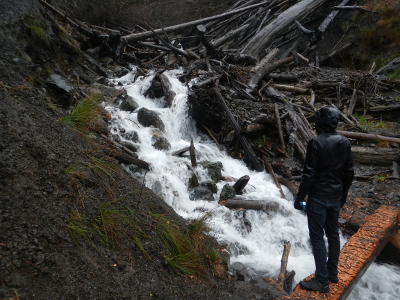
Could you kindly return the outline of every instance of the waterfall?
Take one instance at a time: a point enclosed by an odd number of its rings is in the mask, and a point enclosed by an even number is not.
[[[293,198],[288,190],[284,190],[288,200],[281,198],[279,191],[267,173],[250,171],[243,162],[232,158],[218,148],[214,142],[197,131],[194,121],[189,117],[187,102],[188,87],[183,84],[176,78],[184,73],[183,69],[163,72],[168,78],[176,95],[171,108],[165,108],[165,98],[155,99],[146,98],[143,94],[150,86],[155,73],[135,78],[134,72],[113,80],[115,84],[119,83],[138,104],[158,113],[165,126],[164,133],[171,145],[171,149],[162,151],[154,148],[151,144],[151,128],[141,126],[137,119],[137,111],[129,112],[121,111],[116,104],[109,104],[106,108],[112,115],[111,133],[118,135],[124,140],[123,132],[138,132],[138,152],[139,158],[151,164],[151,171],[141,174],[131,170],[133,176],[141,178],[146,186],[157,192],[178,214],[187,219],[199,218],[206,212],[213,212],[209,223],[211,233],[220,243],[224,243],[231,255],[231,262],[241,262],[261,276],[275,277],[279,272],[284,241],[290,241],[292,245],[287,269],[296,271],[295,283],[314,272],[314,263],[308,235],[307,221],[304,213],[293,208]],[[196,149],[197,162],[207,161],[223,163],[222,176],[237,178],[247,175],[251,178],[242,197],[247,200],[254,199],[274,201],[280,205],[278,210],[270,212],[246,210],[245,217],[251,225],[250,231],[243,225],[244,210],[231,210],[218,204],[219,194],[226,183],[233,185],[232,182],[221,181],[217,183],[218,191],[213,201],[191,200],[188,182],[194,172],[201,182],[209,179],[208,171],[199,164],[196,169],[191,168],[190,156],[177,157],[170,154],[173,152],[189,146],[192,138]],[[349,299],[397,299],[400,292],[400,267],[384,264],[373,263],[349,297]],[[341,246],[347,241],[341,235]]]

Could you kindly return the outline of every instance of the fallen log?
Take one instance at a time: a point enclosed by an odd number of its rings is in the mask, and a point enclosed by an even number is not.
[[[279,203],[275,202],[272,200],[243,200],[233,199],[229,199],[227,200],[223,200],[218,203],[228,208],[235,209],[249,209],[253,210],[272,211],[276,211],[280,208]]]
[[[287,277],[287,269],[288,257],[290,252],[291,244],[288,240],[284,245],[284,250],[282,254],[280,272],[276,280],[277,284],[284,288],[285,281]]]
[[[109,156],[114,158],[118,160],[119,162],[124,164],[126,165],[130,165],[132,164],[140,167],[144,169],[149,170],[149,168],[150,164],[146,162],[131,155],[126,154],[117,150],[106,147],[105,146],[102,150]]]
[[[186,152],[190,150],[190,146],[186,147],[182,149],[175,151],[172,153],[171,154],[171,155],[176,156],[181,156]]]
[[[400,56],[399,56],[394,59],[388,64],[381,68],[375,73],[380,74],[390,73],[395,71],[399,69],[400,69]]]
[[[282,152],[286,155],[286,149],[285,144],[282,127],[281,121],[279,113],[279,111],[277,103],[274,103],[274,108],[276,120],[277,127],[280,140],[281,144],[281,148]]]
[[[273,21],[267,25],[249,40],[249,42],[245,45],[241,51],[242,54],[252,55],[252,56],[256,57],[266,48],[268,44],[272,42],[275,37],[286,29],[290,25],[296,20],[300,20],[313,10],[325,2],[327,0],[304,0],[300,1],[283,12]]]
[[[264,162],[267,167],[268,172],[273,180],[276,186],[279,190],[280,192],[281,198],[286,199],[286,197],[277,178],[272,168],[272,167],[267,158],[266,155],[262,155],[262,158]]]
[[[281,89],[287,91],[301,94],[305,94],[305,93],[309,92],[309,90],[305,88],[297,87],[289,85],[277,84],[271,84],[269,85],[277,89]]]
[[[191,161],[192,166],[195,168],[197,167],[197,162],[196,157],[194,144],[193,139],[191,139],[191,143],[189,149]]]
[[[292,74],[284,73],[270,73],[266,76],[268,77],[278,81],[280,80],[290,82],[297,82],[299,81],[296,75]]]
[[[222,19],[229,16],[256,8],[265,5],[269,4],[269,0],[264,2],[260,3],[238,9],[221,14],[185,23],[167,27],[163,29],[155,29],[153,33],[153,31],[147,31],[138,33],[134,33],[127,35],[121,37],[121,41],[124,43],[128,43],[133,42],[140,40],[144,40],[151,37],[155,36],[155,34],[161,34],[165,32],[168,33],[175,32],[187,28],[205,23],[211,21],[215,20]]]
[[[380,135],[375,134],[361,133],[357,132],[341,131],[337,131],[338,133],[342,135],[350,138],[361,139],[370,139],[374,140],[378,139],[378,140],[391,142],[396,143],[400,143],[400,138],[388,137]]]
[[[313,292],[304,290],[298,284],[294,289],[292,294],[281,299],[289,299],[293,300],[297,299],[334,300],[342,300],[346,299],[354,287],[374,260],[398,229],[399,225],[397,218],[399,211],[396,207],[382,206],[374,212],[374,214],[369,216],[366,221],[358,231],[350,239],[344,246],[340,253],[338,268],[339,274],[338,273],[339,282],[335,284],[330,284],[330,291],[326,293]],[[313,278],[314,274],[304,279],[308,281]]]
[[[329,26],[333,20],[337,15],[339,12],[339,10],[334,10],[327,16],[318,28],[318,29],[321,33],[323,36],[323,34]],[[340,4],[340,6],[343,6],[347,4],[350,0],[343,0]]]
[[[218,89],[217,87],[213,88],[213,92],[216,97],[220,103],[227,116],[229,121],[235,132],[240,143],[241,144],[250,163],[252,168],[261,173],[264,169],[250,146],[245,138],[241,132],[240,128],[231,112],[226,104],[224,99]]]
[[[286,186],[290,192],[291,192],[294,197],[297,195],[298,191],[298,187],[293,183],[289,180],[281,176],[278,176],[277,179],[280,184]]]
[[[253,67],[250,71],[251,76],[247,83],[248,86],[253,87],[257,85],[267,73],[269,69],[268,68],[270,67],[270,63],[275,57],[277,55],[279,50],[276,48],[270,51],[260,62]]]
[[[399,162],[400,156],[400,152],[398,149],[384,148],[374,148],[356,147],[352,146],[351,149],[353,160],[358,163],[365,164],[377,165],[386,166],[390,166],[394,163],[392,161]]]

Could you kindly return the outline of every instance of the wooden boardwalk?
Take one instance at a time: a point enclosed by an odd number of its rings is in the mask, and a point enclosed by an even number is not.
[[[329,293],[312,292],[304,290],[297,285],[291,295],[283,297],[282,299],[311,299],[342,300],[346,299],[354,287],[377,256],[390,239],[393,234],[399,229],[400,215],[400,210],[394,207],[385,206],[381,206],[375,213],[369,216],[363,226],[350,239],[344,246],[340,253],[338,268],[339,274],[338,273],[339,281],[337,284],[330,284],[330,289]],[[304,280],[309,280],[315,276],[311,275]]]

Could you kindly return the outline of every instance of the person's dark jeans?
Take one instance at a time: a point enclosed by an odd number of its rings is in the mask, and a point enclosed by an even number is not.
[[[317,199],[309,196],[307,206],[307,210],[309,233],[316,267],[315,276],[318,281],[323,284],[328,284],[328,275],[337,275],[338,273],[337,268],[340,250],[340,243],[338,221],[339,213],[341,202],[341,197],[336,199]],[[327,253],[324,238],[324,230],[328,240],[328,261],[327,258]]]

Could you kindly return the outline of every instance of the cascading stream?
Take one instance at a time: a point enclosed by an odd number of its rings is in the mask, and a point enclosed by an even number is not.
[[[295,283],[314,272],[314,262],[309,242],[306,215],[294,209],[292,203],[292,195],[285,189],[288,200],[281,199],[279,192],[266,172],[255,172],[248,169],[243,162],[232,158],[218,148],[211,140],[197,132],[195,124],[188,115],[187,97],[188,89],[177,78],[177,74],[182,75],[181,69],[163,72],[167,76],[176,95],[171,108],[165,108],[165,99],[152,99],[144,97],[143,93],[148,89],[155,74],[150,74],[146,77],[135,78],[134,71],[121,78],[113,80],[115,84],[120,83],[141,107],[145,107],[158,113],[165,126],[164,134],[172,146],[169,151],[159,151],[151,145],[152,129],[141,126],[137,119],[137,111],[132,113],[123,111],[111,104],[105,108],[112,114],[111,132],[120,136],[123,141],[129,132],[138,132],[138,152],[139,158],[151,164],[151,171],[141,174],[133,172],[133,176],[140,178],[144,181],[146,186],[157,192],[178,214],[187,219],[199,218],[206,212],[212,211],[212,217],[209,222],[212,232],[219,242],[226,244],[231,256],[231,263],[239,261],[262,276],[276,277],[279,271],[284,241],[290,241],[292,245],[287,270],[296,270]],[[233,186],[232,182],[221,181],[217,183],[218,191],[214,201],[191,200],[188,188],[189,179],[195,172],[200,182],[210,179],[208,173],[200,164],[196,169],[191,168],[190,156],[177,157],[171,155],[172,152],[189,146],[192,138],[196,149],[197,161],[221,162],[223,166],[222,176],[237,178],[247,175],[251,178],[241,198],[248,200],[269,200],[279,203],[279,210],[270,212],[247,210],[244,217],[251,223],[251,231],[243,222],[243,210],[231,210],[218,204],[219,193],[226,182]],[[392,300],[397,299],[400,292],[400,266],[380,265],[373,263],[351,294],[348,299],[382,299]],[[341,236],[341,246],[346,242]]]

